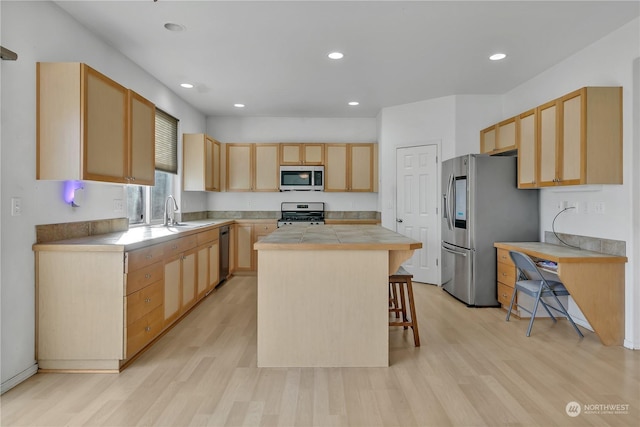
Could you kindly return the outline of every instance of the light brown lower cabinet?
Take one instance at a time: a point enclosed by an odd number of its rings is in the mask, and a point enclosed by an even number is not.
[[[36,322],[36,356],[40,369],[62,371],[118,371],[165,330],[176,322],[219,283],[219,230],[213,227],[189,235],[127,252],[120,245],[88,244],[79,246],[55,242],[35,245],[37,313]]]
[[[257,271],[257,254],[253,247],[254,243],[264,236],[269,234],[277,228],[277,220],[272,221],[248,222],[237,222],[236,227],[236,243],[235,241],[236,252],[235,256],[236,260],[236,270],[241,271]]]
[[[511,259],[507,250],[501,249],[497,249],[497,282],[498,300],[502,307],[508,310],[514,291],[515,293],[516,269],[515,265]],[[515,304],[513,314],[519,315],[519,312]],[[515,302],[517,302],[517,296]]]

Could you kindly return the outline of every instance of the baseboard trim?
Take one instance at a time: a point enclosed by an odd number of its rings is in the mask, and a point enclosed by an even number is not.
[[[6,381],[0,385],[0,394],[3,394],[12,388],[16,386],[29,378],[34,375],[38,372],[38,365],[36,362],[35,364]]]

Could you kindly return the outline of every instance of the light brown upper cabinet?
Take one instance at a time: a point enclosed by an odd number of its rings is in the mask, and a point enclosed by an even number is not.
[[[536,188],[538,185],[538,172],[536,120],[536,109],[532,109],[520,115],[516,121],[516,126],[518,146],[518,188]]]
[[[79,63],[37,63],[37,125],[36,178],[44,180],[87,180],[146,185],[154,185],[155,157],[155,107],[152,103],[85,64]]]
[[[622,184],[622,87],[585,87],[564,96],[556,100],[538,107],[539,168],[540,186],[576,185],[587,184]]]
[[[516,134],[516,117],[512,117],[497,124],[484,129],[480,132],[481,146],[481,153],[492,154],[501,154],[505,152],[515,150],[517,147]]]
[[[279,144],[232,143],[226,144],[226,187],[227,191],[247,191],[264,192],[279,191],[278,179],[279,171]]]
[[[280,146],[280,165],[324,165],[324,144],[320,143],[308,143],[304,144],[292,143],[282,143]]]
[[[220,191],[220,143],[216,140],[205,134],[183,134],[183,189],[186,191]]]
[[[374,192],[374,150],[377,148],[375,144],[368,143],[362,144],[353,143],[355,144],[325,144],[325,191],[344,192]]]

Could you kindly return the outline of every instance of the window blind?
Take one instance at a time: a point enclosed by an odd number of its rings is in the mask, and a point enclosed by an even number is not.
[[[168,114],[161,110],[156,109],[155,124],[155,169],[166,172],[176,174],[178,170],[177,161],[178,119]]]

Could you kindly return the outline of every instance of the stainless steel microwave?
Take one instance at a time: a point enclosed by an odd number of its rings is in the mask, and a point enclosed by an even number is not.
[[[324,166],[280,166],[280,180],[279,187],[280,191],[324,191]]]

